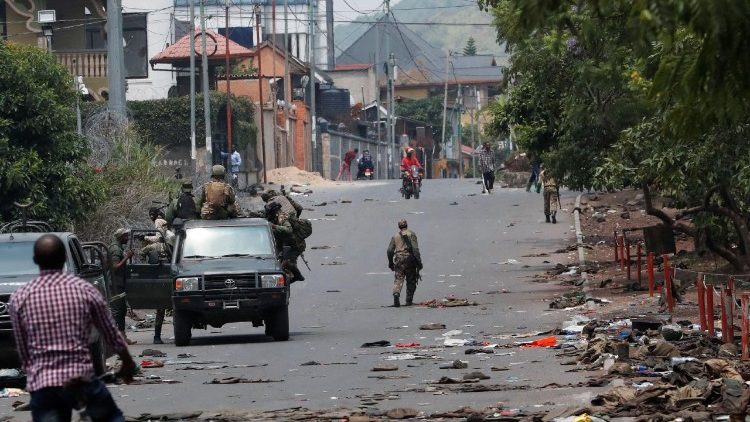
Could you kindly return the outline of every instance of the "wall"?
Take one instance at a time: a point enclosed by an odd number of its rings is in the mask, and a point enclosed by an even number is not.
[[[370,151],[374,165],[376,179],[386,179],[394,174],[394,168],[398,168],[400,158],[398,148],[389,148],[385,142],[379,142],[363,138],[347,133],[329,130],[318,132],[319,147],[313,170],[319,172],[325,179],[334,179],[338,174],[343,157],[346,152],[355,148],[359,149],[359,155],[366,149]],[[352,162],[352,177],[356,178],[358,170],[357,162]]]
[[[416,100],[428,98],[429,94],[429,87],[403,87],[395,86],[395,94],[398,99],[398,97]]]
[[[6,11],[7,28],[7,32],[11,41],[22,44],[36,45],[40,47],[44,47],[44,39],[41,33],[32,33],[26,25],[26,21],[31,18],[19,14],[15,11],[4,1],[1,1],[0,7],[4,7]]]
[[[340,88],[348,89],[354,100],[354,104],[358,103],[363,101],[362,96],[362,87],[364,87],[364,104],[370,104],[376,100],[377,86],[373,68],[361,70],[337,70],[325,72],[333,79],[335,87]]]
[[[123,13],[141,13],[148,10],[153,10],[147,14],[147,35],[148,55],[149,59],[153,57],[175,41],[172,23],[171,8],[174,0],[123,0]],[[127,91],[126,96],[127,100],[145,100],[167,98],[169,90],[176,82],[176,73],[169,71],[155,71],[149,67],[147,78],[137,79],[127,79]]]

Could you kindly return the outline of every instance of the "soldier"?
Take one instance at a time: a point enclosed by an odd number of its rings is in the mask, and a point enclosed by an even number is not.
[[[237,210],[235,193],[232,187],[224,181],[225,169],[222,165],[214,165],[212,168],[212,177],[210,181],[203,185],[201,196],[198,204],[201,210],[200,213],[202,219],[209,219],[207,220],[233,218],[237,217]]]
[[[124,228],[118,228],[114,234],[114,241],[109,247],[110,270],[112,278],[113,296],[122,295],[125,293],[125,269],[127,262],[135,253],[131,250],[125,251],[125,246],[129,241],[130,231]],[[125,318],[127,310],[126,298],[122,296],[113,301],[110,306],[117,327],[129,345],[135,344],[136,341],[128,339],[125,333]]]
[[[305,280],[297,265],[297,259],[304,251],[306,247],[305,240],[295,234],[293,222],[296,217],[288,214],[283,211],[280,202],[269,202],[265,208],[265,213],[266,217],[270,223],[278,247],[282,248],[287,245],[291,248],[288,255],[284,257],[282,264],[284,271],[292,275],[291,283]]]
[[[423,267],[416,234],[408,229],[407,220],[403,219],[398,222],[399,232],[392,237],[387,252],[389,270],[395,271],[395,277],[393,291],[394,307],[400,307],[400,294],[405,280],[407,287],[406,307],[413,305],[413,297],[420,277],[419,272]]]
[[[290,215],[294,214],[298,217],[302,216],[301,215],[303,210],[302,206],[287,195],[280,193],[274,190],[269,190],[261,195],[261,198],[267,203],[275,202],[279,202],[282,206],[281,210]]]
[[[546,223],[550,223],[550,219],[554,225],[556,222],[556,213],[558,209],[559,201],[559,188],[555,179],[552,175],[548,173],[543,165],[541,168],[540,179],[543,187],[544,211]]]
[[[197,210],[196,201],[193,192],[193,186],[191,181],[183,181],[181,185],[181,192],[179,196],[171,201],[166,210],[165,217],[170,226],[176,217],[184,220],[189,219],[195,219],[199,217]]]
[[[168,234],[167,229],[168,224],[160,210],[152,207],[149,211],[150,216],[154,223],[156,230],[155,235],[144,236],[143,241],[148,244],[142,248],[139,253],[142,259],[147,260],[151,264],[158,264],[161,259],[169,259],[169,249],[167,245],[167,238]],[[161,337],[162,327],[166,311],[166,309],[157,309],[156,313],[153,344],[163,344]]]

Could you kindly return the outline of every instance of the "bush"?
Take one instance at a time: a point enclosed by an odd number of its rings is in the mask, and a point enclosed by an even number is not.
[[[90,152],[85,141],[76,133],[75,94],[72,78],[65,68],[57,63],[54,57],[35,47],[15,44],[0,41],[0,199],[0,221],[8,221],[20,217],[19,210],[14,206],[14,202],[32,202],[28,214],[30,218],[46,220],[56,229],[66,229],[76,220],[80,220],[103,199],[104,188],[93,175],[93,169],[87,165],[86,159]]]
[[[131,101],[127,103],[129,115],[144,139],[155,144],[166,146],[190,143],[190,96],[177,97],[157,100],[139,101]],[[241,149],[254,142],[256,138],[256,129],[253,118],[254,108],[248,98],[231,96],[231,101],[233,120],[233,143]],[[212,131],[215,138],[215,133],[224,133],[226,122],[226,114],[224,106],[226,102],[226,94],[212,91],[209,95],[210,101]],[[203,116],[203,94],[196,94],[196,144],[200,147],[205,146],[205,128]]]

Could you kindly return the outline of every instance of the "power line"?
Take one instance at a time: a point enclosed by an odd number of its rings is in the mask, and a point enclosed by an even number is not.
[[[394,15],[392,11],[390,13],[393,19],[394,26],[395,26],[404,45],[412,61],[416,67],[420,72],[426,81],[429,81],[429,79],[417,62],[408,45],[405,40],[402,32],[400,28],[399,29],[399,24]],[[409,76],[406,72],[405,75]]]

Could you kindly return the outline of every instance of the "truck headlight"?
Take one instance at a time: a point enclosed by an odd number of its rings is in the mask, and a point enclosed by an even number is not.
[[[285,284],[285,280],[283,275],[262,275],[261,278],[261,287],[266,288],[283,287]]]
[[[175,281],[175,291],[192,291],[199,290],[199,279],[196,277],[191,277],[187,278],[177,278]]]

